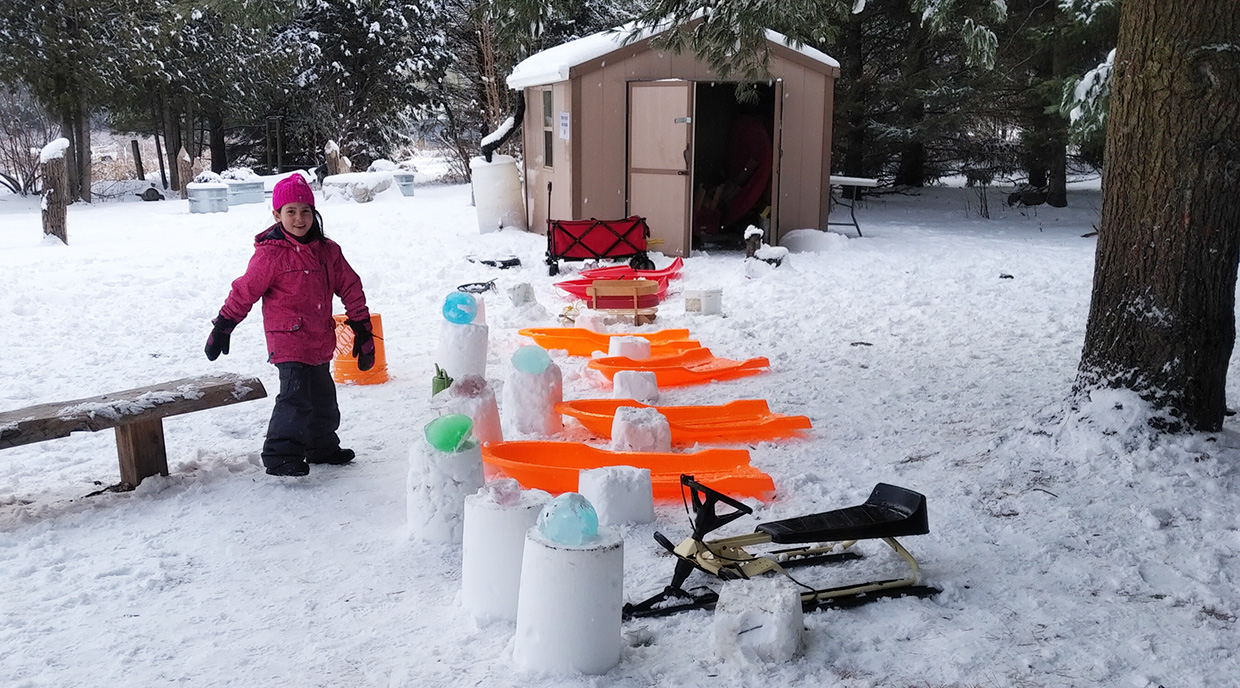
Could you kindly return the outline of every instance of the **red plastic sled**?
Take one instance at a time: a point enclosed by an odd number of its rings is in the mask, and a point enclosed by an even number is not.
[[[682,257],[676,257],[671,264],[664,268],[649,270],[636,269],[627,265],[620,265],[592,268],[579,271],[578,275],[582,278],[595,279],[613,279],[642,278],[667,281],[665,280],[678,278],[683,265]]]
[[[588,287],[598,279],[639,279],[631,274],[627,277],[603,278],[594,278],[563,280],[555,283],[556,287],[579,299],[585,300],[589,298]],[[659,285],[656,295],[655,304],[660,303],[666,295],[668,287],[668,277],[660,277],[650,279]]]

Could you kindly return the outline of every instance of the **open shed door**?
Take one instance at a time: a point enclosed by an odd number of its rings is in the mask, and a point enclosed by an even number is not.
[[[693,82],[674,80],[652,82],[630,82],[628,92],[628,213],[645,217],[651,230],[651,249],[669,255],[686,256],[690,245],[690,197],[691,187]]]
[[[773,151],[772,178],[770,192],[770,199],[769,232],[765,240],[773,246],[780,244],[782,232],[779,216],[780,198],[780,179],[782,159],[782,136],[784,83],[782,79],[776,79],[774,86],[774,102],[772,128],[772,135]]]

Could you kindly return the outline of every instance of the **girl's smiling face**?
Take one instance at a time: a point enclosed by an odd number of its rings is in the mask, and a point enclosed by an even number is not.
[[[286,204],[273,213],[274,218],[280,223],[285,231],[299,238],[305,237],[312,227],[314,220],[314,211],[311,205],[301,202],[292,202]]]

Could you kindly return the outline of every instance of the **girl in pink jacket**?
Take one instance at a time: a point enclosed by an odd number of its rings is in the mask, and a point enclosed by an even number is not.
[[[303,476],[309,473],[309,463],[341,465],[353,460],[355,452],[341,448],[337,431],[341,419],[329,365],[335,351],[335,322],[332,314],[333,296],[339,296],[345,307],[349,325],[355,333],[353,352],[360,370],[367,370],[374,365],[375,352],[369,312],[360,279],[345,259],[338,245],[323,235],[321,215],[315,210],[313,191],[299,173],[278,181],[273,190],[273,213],[276,223],[255,237],[255,252],[244,274],[233,282],[230,292],[214,323],[205,348],[209,361],[229,352],[230,334],[260,298],[269,357],[279,370],[280,386],[261,455],[268,475]]]

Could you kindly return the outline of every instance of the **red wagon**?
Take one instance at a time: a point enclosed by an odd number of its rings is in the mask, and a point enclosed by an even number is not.
[[[629,265],[636,270],[653,270],[654,265],[647,255],[647,239],[650,230],[644,217],[632,216],[620,220],[548,220],[547,245],[547,263],[550,275],[559,274],[559,260],[621,259],[629,258]]]

